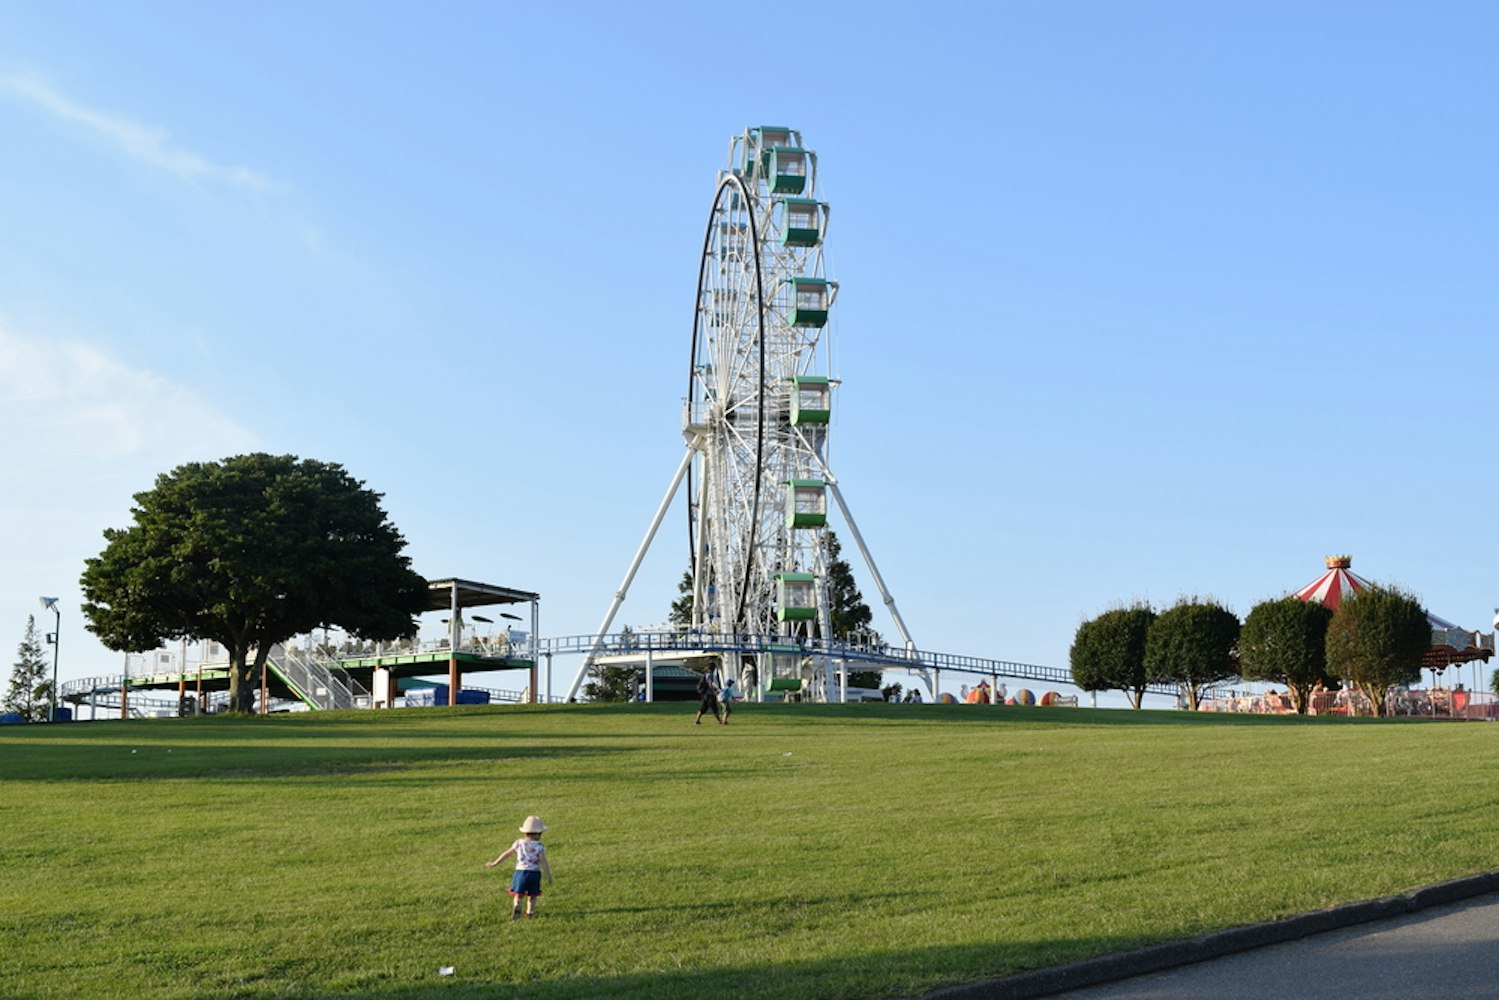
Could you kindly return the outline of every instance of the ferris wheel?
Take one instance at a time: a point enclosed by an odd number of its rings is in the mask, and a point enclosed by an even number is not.
[[[694,632],[739,638],[748,650],[769,637],[832,637],[826,575],[829,498],[834,499],[908,651],[914,646],[841,495],[827,457],[833,378],[828,323],[839,286],[827,277],[823,249],[830,209],[817,195],[817,157],[791,128],[758,126],[730,139],[727,165],[720,169],[699,259],[683,424],[686,452],[567,696],[575,697],[679,488],[686,481]],[[799,682],[806,669],[802,657],[776,652],[758,673],[760,683]]]
[[[826,276],[823,248],[830,208],[817,197],[816,156],[792,129],[758,126],[732,139],[708,218],[699,270],[683,431],[694,457],[688,477],[688,532],[692,561],[694,626],[712,631],[784,635],[810,631],[818,620],[827,634],[827,602],[818,581],[824,569],[821,539],[827,513],[825,470],[832,381],[826,326],[838,286]]]

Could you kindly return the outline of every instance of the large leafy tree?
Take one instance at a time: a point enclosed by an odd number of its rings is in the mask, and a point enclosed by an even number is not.
[[[1241,627],[1238,617],[1215,601],[1187,597],[1161,613],[1150,627],[1146,645],[1145,664],[1147,671],[1154,679],[1177,684],[1186,699],[1189,710],[1197,711],[1204,688],[1237,675],[1237,644]]]
[[[1307,713],[1310,693],[1317,682],[1329,680],[1326,669],[1326,637],[1332,611],[1316,601],[1302,601],[1293,596],[1259,603],[1247,615],[1239,636],[1239,671],[1244,678],[1284,684],[1290,692],[1295,710],[1300,714]]]
[[[1145,651],[1148,632],[1157,614],[1147,605],[1137,604],[1106,612],[1080,625],[1069,653],[1071,671],[1075,684],[1083,690],[1095,692],[1116,689],[1122,690],[1134,709],[1141,709],[1144,691],[1151,679],[1145,669]]]
[[[1384,715],[1386,698],[1391,687],[1420,680],[1422,658],[1431,646],[1431,626],[1423,607],[1415,597],[1394,587],[1370,586],[1345,597],[1331,619],[1326,636],[1327,669],[1336,676],[1348,678],[1360,686],[1372,703],[1376,715]]]
[[[52,703],[52,683],[48,676],[48,662],[36,629],[34,616],[28,614],[26,627],[17,652],[3,706],[6,711],[16,713],[30,722],[47,721],[49,707]]]
[[[426,607],[429,588],[404,554],[405,540],[389,521],[376,494],[336,464],[258,453],[181,466],[158,477],[152,489],[135,495],[132,527],[105,530],[106,548],[87,562],[82,581],[88,626],[110,649],[146,651],[169,639],[211,639],[226,647],[230,661],[230,701],[233,711],[250,711],[257,681],[273,644],[320,626],[337,625],[360,639],[388,640],[415,634],[415,616]]]

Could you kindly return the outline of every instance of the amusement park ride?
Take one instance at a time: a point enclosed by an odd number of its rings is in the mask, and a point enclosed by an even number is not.
[[[529,683],[518,699],[551,700],[552,657],[578,655],[583,661],[563,700],[573,701],[594,664],[634,666],[645,679],[644,696],[650,701],[658,669],[716,663],[751,697],[788,697],[819,701],[848,700],[848,669],[903,670],[918,677],[935,699],[943,669],[988,678],[992,691],[1004,677],[1065,686],[1072,678],[1062,669],[917,649],[852,515],[827,457],[835,386],[830,321],[839,286],[828,275],[823,251],[831,208],[818,197],[818,158],[795,129],[759,125],[731,139],[727,164],[718,174],[700,257],[682,424],[685,453],[596,634],[541,640],[536,605],[540,595],[466,580],[432,580],[433,611],[447,611],[448,637],[435,643],[332,652],[309,639],[277,646],[261,680],[261,704],[299,702],[312,709],[393,705],[420,677],[447,672],[447,691],[462,693],[464,672],[526,671]],[[672,631],[608,632],[659,529],[684,482],[692,585],[690,625]],[[900,645],[834,634],[827,577],[830,503],[838,509],[899,636]],[[208,661],[189,671],[185,651],[171,668],[125,673],[71,682],[62,692],[68,701],[128,713],[139,692],[177,690],[176,715],[190,699],[197,707],[227,686],[227,663]],[[493,620],[466,611],[486,604],[531,603],[530,630],[496,645],[464,629]]]
[[[838,508],[908,652],[915,646],[850,512],[827,458],[833,388],[830,316],[839,285],[826,274],[824,247],[831,208],[818,197],[817,157],[795,129],[760,125],[733,138],[711,202],[700,260],[682,426],[686,452],[568,693],[573,698],[595,662],[639,662],[640,652],[612,649],[606,636],[663,519],[685,481],[691,582],[691,624],[682,637],[651,653],[655,663],[701,659],[706,652],[722,660],[724,671],[742,676],[742,691],[778,691],[823,701],[833,697],[834,661],[846,679],[846,663],[871,652],[846,643],[813,656],[812,649],[842,639],[833,635],[827,586],[829,497]]]

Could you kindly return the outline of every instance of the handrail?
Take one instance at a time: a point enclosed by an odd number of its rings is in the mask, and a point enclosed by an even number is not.
[[[356,707],[359,695],[369,695],[348,677],[347,683],[335,676],[336,661],[322,662],[316,652],[278,646],[273,651],[272,659],[288,683],[309,707],[324,709],[344,709]]]
[[[541,640],[542,651],[547,655],[589,653],[605,656],[647,651],[656,652],[748,653],[783,652],[913,670],[943,670],[1074,686],[1070,671],[1059,668],[959,654],[892,647],[882,644],[844,640],[757,634],[728,634],[687,630],[675,632],[632,632],[607,635],[578,635]],[[1176,685],[1152,684],[1145,689],[1152,694],[1175,696],[1178,692]]]
[[[687,629],[676,631],[632,631],[601,635],[587,634],[540,639],[531,634],[518,642],[503,636],[486,640],[476,639],[459,647],[514,658],[519,654],[538,661],[542,656],[581,654],[609,655],[656,653],[748,654],[770,652],[848,661],[869,666],[923,671],[940,670],[1076,687],[1069,670],[1014,661],[910,648],[896,648],[884,643],[762,634],[721,633]],[[316,700],[329,701],[319,708],[350,708],[369,703],[370,695],[340,666],[341,658],[320,651],[278,646],[277,664],[292,667],[282,671],[290,685]],[[380,644],[375,656],[446,649],[446,639],[398,648]],[[1146,693],[1175,698],[1180,692],[1175,684],[1147,684]],[[1231,697],[1241,693],[1216,684],[1203,691],[1203,697]],[[327,699],[314,695],[318,686],[328,690]],[[64,695],[74,686],[88,682],[76,681],[63,686]],[[369,659],[371,654],[365,653],[348,659]]]

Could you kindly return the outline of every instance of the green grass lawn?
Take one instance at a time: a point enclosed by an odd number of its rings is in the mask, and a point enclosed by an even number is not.
[[[568,997],[895,997],[1365,898],[1498,867],[1499,728],[1478,724],[1294,719],[979,706],[741,706],[729,727],[691,725],[690,705],[471,708],[0,728],[0,994],[9,997]],[[535,921],[509,921],[508,865],[485,871],[528,813],[543,815],[554,876]]]

